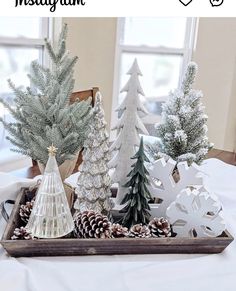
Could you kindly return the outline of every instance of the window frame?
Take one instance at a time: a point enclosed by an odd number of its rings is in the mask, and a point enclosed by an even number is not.
[[[121,44],[124,36],[125,22],[125,18],[118,18],[117,21],[116,44],[115,55],[114,74],[112,103],[111,120],[111,129],[116,123],[118,118],[116,113],[114,114],[115,110],[118,106],[118,103],[120,91],[121,69],[121,59],[123,53],[139,53],[157,55],[177,55],[183,57],[183,62],[180,71],[178,85],[180,85],[183,73],[187,67],[188,62],[191,60],[193,52],[195,45],[196,35],[198,22],[198,18],[187,18],[184,46],[183,48],[172,48],[160,46],[155,46],[129,45]],[[149,116],[145,117],[144,124],[152,124],[160,120],[160,116],[154,114],[150,114]],[[168,96],[161,96],[159,97],[149,98],[150,102],[152,100],[165,101]]]
[[[42,37],[40,38],[17,37],[9,37],[3,36],[5,37],[0,36],[0,46],[5,46],[27,48],[42,48],[42,53],[40,54],[40,58],[39,60],[41,64],[46,65],[48,62],[47,58],[45,55],[45,51],[44,47],[45,47],[44,41],[45,37],[50,38],[50,31],[51,21],[49,18],[45,17],[41,17],[41,22],[42,20],[41,27],[41,31]]]
[[[39,62],[44,66],[50,66],[49,62],[48,57],[45,53],[45,45],[44,40],[45,38],[54,39],[53,35],[54,31],[55,22],[54,20],[47,17],[41,17],[41,23],[40,27],[41,31],[41,36],[40,38],[18,37],[14,37],[0,36],[0,47],[4,47],[4,46],[16,48],[38,48],[40,49],[39,58]],[[8,146],[4,146],[4,134],[3,137],[0,136],[0,152],[1,154],[1,150],[8,148]]]

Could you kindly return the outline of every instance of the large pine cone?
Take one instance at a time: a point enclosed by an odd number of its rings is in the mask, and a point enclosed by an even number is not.
[[[32,202],[26,202],[26,204],[25,205],[21,205],[20,208],[19,213],[22,221],[26,223],[27,224],[33,208],[34,202],[34,200],[30,201]]]
[[[128,230],[128,228],[121,226],[123,225],[117,224],[112,224],[110,228],[111,233],[111,237],[114,238],[120,238],[127,237],[129,233]]]
[[[23,227],[19,227],[21,228],[16,228],[14,231],[13,236],[10,238],[13,240],[32,240],[33,238],[31,234]]]
[[[109,238],[111,237],[110,228],[110,223],[107,216],[105,216],[99,213],[95,213],[94,211],[83,211],[85,212],[80,212],[76,213],[74,217],[75,227],[75,233],[78,238]]]
[[[148,226],[150,230],[152,236],[155,237],[169,237],[172,235],[171,226],[168,220],[162,217],[160,218],[154,218],[154,219],[150,221]]]
[[[130,229],[130,231],[129,236],[133,238],[147,238],[151,237],[151,235],[150,231],[148,227],[144,225],[144,226],[141,224],[137,224],[133,226]]]

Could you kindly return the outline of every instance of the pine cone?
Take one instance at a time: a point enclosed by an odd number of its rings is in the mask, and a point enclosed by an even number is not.
[[[110,228],[111,236],[113,238],[118,238],[127,237],[128,235],[128,228],[121,226],[123,225],[117,224],[112,224]]]
[[[31,235],[24,227],[19,227],[21,228],[16,228],[14,231],[13,236],[10,238],[13,240],[30,240],[34,239]]]
[[[19,213],[22,221],[26,223],[27,224],[33,208],[34,202],[34,200],[30,201],[32,202],[26,202],[26,204],[25,205],[21,205],[20,208]]]
[[[80,238],[109,238],[111,237],[110,230],[110,223],[107,216],[105,216],[99,213],[95,213],[94,211],[83,211],[85,212],[80,212],[76,213],[74,217],[75,227],[75,232],[77,237]]]
[[[130,229],[129,236],[133,238],[149,238],[151,235],[150,231],[148,227],[144,225],[144,226],[141,224],[137,224],[133,226]]]
[[[168,220],[162,217],[160,218],[154,218],[154,219],[150,221],[148,226],[150,230],[152,236],[155,237],[169,237],[172,235],[171,226]]]

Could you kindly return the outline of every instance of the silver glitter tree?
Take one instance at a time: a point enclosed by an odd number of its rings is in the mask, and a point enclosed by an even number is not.
[[[108,172],[109,170],[108,166],[109,156],[109,136],[106,130],[106,123],[102,106],[102,98],[100,93],[97,93],[94,108],[94,122],[90,125],[91,130],[89,135],[84,144],[83,158],[83,162],[80,167],[80,174],[78,179],[76,191],[77,197],[74,207],[76,210],[81,212],[91,210],[107,215],[109,214],[111,207],[111,203],[110,199],[111,193],[110,189],[111,185],[111,180]]]

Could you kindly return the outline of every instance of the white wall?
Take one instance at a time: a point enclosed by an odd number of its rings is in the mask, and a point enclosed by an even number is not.
[[[209,118],[209,137],[211,141],[215,143],[215,147],[231,151],[235,149],[236,141],[236,18],[201,18],[199,21],[199,27],[196,48],[194,52],[193,59],[199,64],[199,73],[195,87],[202,90],[204,94],[204,102]],[[76,90],[87,89],[93,86],[99,86],[104,96],[104,104],[107,121],[110,123],[110,119],[112,99],[116,30],[116,18],[64,18],[63,21],[68,23],[69,27],[69,33],[68,46],[72,53],[79,56],[79,61],[77,66],[75,75],[76,79]]]
[[[107,121],[110,125],[110,114],[112,103],[113,84],[114,64],[114,57],[116,33],[116,18],[64,18],[63,21],[68,24],[69,31],[68,38],[68,48],[73,55],[79,56],[79,58],[75,73],[76,84],[75,85],[75,91],[86,90],[95,87],[99,87],[103,95],[104,101],[104,107]]]
[[[199,64],[199,73],[195,87],[200,89],[204,92],[204,97],[203,101],[209,116],[208,127],[209,125],[209,137],[211,141],[215,143],[215,147],[231,151],[235,149],[236,125],[236,18],[201,18],[199,22],[198,39],[197,37],[196,49],[192,58]]]

